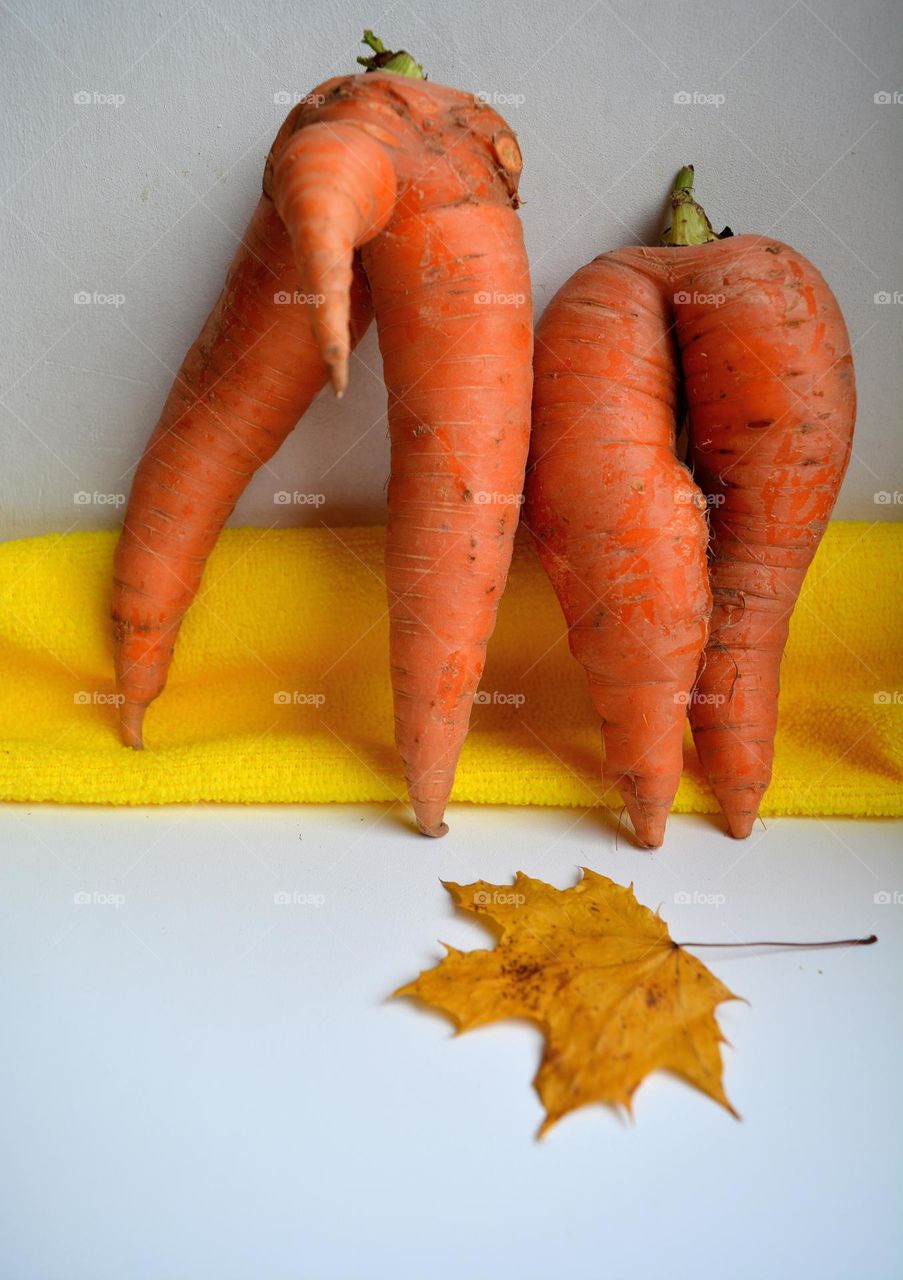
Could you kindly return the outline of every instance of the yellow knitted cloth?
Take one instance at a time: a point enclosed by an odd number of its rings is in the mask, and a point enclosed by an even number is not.
[[[47,535],[0,546],[0,799],[95,803],[384,801],[404,798],[403,780],[393,744],[380,528],[225,531],[207,567],[203,591],[185,619],[167,689],[148,712],[143,754],[119,744],[108,618],[114,533]],[[903,530],[899,525],[836,523],[828,530],[796,610],[783,669],[775,774],[762,813],[876,815],[903,814],[903,690],[900,601]],[[557,602],[528,541],[519,544],[454,791],[457,802],[588,806],[604,797],[598,774],[601,738],[582,672],[570,656]],[[715,812],[688,738],[676,810]]]

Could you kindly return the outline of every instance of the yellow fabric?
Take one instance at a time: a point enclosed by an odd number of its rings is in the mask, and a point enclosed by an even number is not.
[[[108,624],[113,533],[53,535],[0,545],[0,799],[93,803],[404,801],[403,783],[393,744],[380,528],[275,531],[226,530],[209,562],[201,594],[185,619],[167,689],[148,712],[144,753],[119,745]],[[762,813],[885,815],[903,814],[903,685],[900,607],[903,527],[836,522],[827,532],[797,607],[785,660],[774,780]],[[455,801],[588,807],[603,797],[598,777],[600,735],[581,671],[570,656],[558,605],[527,540],[519,544],[453,795]],[[716,812],[688,740],[677,811]]]

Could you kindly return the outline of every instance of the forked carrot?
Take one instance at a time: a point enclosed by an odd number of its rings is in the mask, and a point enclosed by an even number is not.
[[[685,168],[674,185],[672,224],[660,249],[629,247],[601,256],[571,279],[553,301],[538,330],[534,424],[528,517],[571,627],[571,647],[586,668],[603,725],[607,770],[618,782],[641,841],[658,844],[680,770],[678,701],[689,702],[690,722],[703,768],[735,837],[748,836],[771,776],[780,668],[793,607],[833,506],[849,459],[855,414],[854,376],[848,334],[835,298],[813,265],[786,244],[761,236],[716,237],[693,195],[693,169]],[[704,636],[703,530],[698,485],[711,518],[708,569],[713,601],[710,629],[694,687],[693,650]],[[672,457],[678,386],[688,407],[693,484]]]
[[[367,32],[374,54],[367,73],[328,80],[289,113],[267,162],[263,199],[224,294],[185,364],[137,475],[117,558],[114,612],[125,740],[140,746],[143,711],[163,687],[180,621],[199,584],[205,561],[227,515],[258,461],[272,453],[329,374],[338,395],[346,385],[349,348],[365,325],[366,300],[352,273],[359,250],[375,309],[388,393],[392,454],[386,563],[396,735],[418,824],[429,836],[445,833],[444,813],[510,562],[529,436],[532,340],[530,284],[516,203],[521,160],[514,134],[496,112],[472,95],[424,81],[409,54],[388,52]],[[271,312],[265,303],[272,279],[274,291],[298,288],[312,299],[309,307]]]

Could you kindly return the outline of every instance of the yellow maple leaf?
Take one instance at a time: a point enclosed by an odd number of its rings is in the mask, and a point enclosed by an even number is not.
[[[564,891],[518,872],[513,887],[480,881],[467,885],[443,882],[457,906],[493,923],[499,939],[494,949],[463,952],[445,944],[447,956],[394,994],[416,997],[451,1017],[460,1032],[504,1018],[528,1018],[539,1025],[545,1036],[545,1051],[534,1084],[547,1114],[540,1135],[565,1114],[587,1103],[602,1102],[631,1109],[635,1089],[650,1072],[661,1069],[674,1073],[737,1115],[723,1090],[720,1044],[725,1042],[715,1017],[716,1006],[735,997],[701,962],[672,940],[662,918],[637,901],[634,891],[584,867],[582,880]]]

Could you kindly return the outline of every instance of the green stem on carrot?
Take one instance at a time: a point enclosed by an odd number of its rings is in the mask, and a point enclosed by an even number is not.
[[[377,71],[389,71],[415,78],[426,79],[422,66],[414,61],[413,57],[405,50],[395,51],[388,50],[383,43],[370,29],[365,29],[362,42],[373,50],[373,56],[367,57],[360,56],[356,59],[359,64],[365,67],[368,72]]]
[[[662,238],[663,246],[686,246],[699,245],[713,241],[717,238],[702,206],[697,203],[693,196],[695,178],[694,167],[690,165],[682,168],[677,177],[671,195],[672,222]]]

